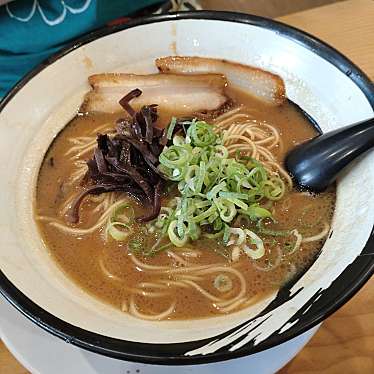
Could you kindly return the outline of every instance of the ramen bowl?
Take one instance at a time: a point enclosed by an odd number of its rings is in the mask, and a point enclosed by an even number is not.
[[[0,289],[3,296],[23,314],[45,330],[73,344],[97,353],[121,359],[160,364],[195,364],[226,360],[266,350],[299,335],[317,325],[351,298],[374,272],[373,247],[374,200],[371,195],[374,188],[374,154],[369,152],[341,175],[337,183],[336,207],[329,236],[316,260],[305,273],[279,290],[247,308],[226,316],[195,320],[154,322],[136,319],[97,300],[85,292],[66,276],[52,259],[39,234],[33,215],[33,204],[39,168],[46,151],[55,137],[76,113],[88,89],[87,76],[102,72],[125,72],[146,73],[155,72],[154,58],[170,55],[197,56],[224,59],[261,68],[279,74],[285,82],[287,97],[312,117],[324,132],[371,117],[374,112],[374,88],[366,75],[337,51],[309,35],[280,23],[248,15],[220,12],[194,12],[144,18],[125,25],[102,29],[84,37],[70,47],[55,55],[34,70],[15,86],[0,105],[1,202],[0,222],[2,241],[0,257]]]

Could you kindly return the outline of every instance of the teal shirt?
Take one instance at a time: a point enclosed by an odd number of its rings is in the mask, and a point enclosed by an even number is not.
[[[161,2],[159,0],[37,0],[16,0],[0,7],[0,98],[24,75],[47,57],[61,48],[72,40],[83,34],[103,25],[110,20],[131,14],[147,6]]]

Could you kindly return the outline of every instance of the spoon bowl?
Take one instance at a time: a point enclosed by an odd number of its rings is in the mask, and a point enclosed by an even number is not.
[[[293,178],[295,182],[300,188],[308,190],[312,192],[322,192],[331,184],[335,181],[340,172],[352,161],[360,155],[374,146],[374,117],[370,119],[346,126],[336,130],[322,134],[296,147],[286,155],[285,164],[286,168]]]

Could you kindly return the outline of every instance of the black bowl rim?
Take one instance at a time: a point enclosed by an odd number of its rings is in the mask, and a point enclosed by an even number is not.
[[[244,356],[265,350],[285,342],[299,335],[320,323],[344,304],[361,288],[374,272],[374,256],[370,256],[370,251],[374,246],[374,234],[372,229],[370,237],[362,252],[368,251],[368,256],[359,256],[354,261],[356,276],[355,282],[348,281],[338,297],[330,295],[329,303],[311,317],[298,323],[281,335],[274,334],[264,341],[256,346],[247,345],[236,351],[231,352],[226,349],[205,355],[191,356],[184,356],[183,353],[206,344],[214,339],[207,339],[202,341],[170,344],[156,344],[129,342],[100,335],[72,325],[54,316],[41,308],[29,299],[8,280],[4,273],[0,269],[0,293],[17,309],[29,319],[50,333],[81,348],[107,356],[119,359],[152,364],[183,365],[200,364],[221,361]],[[305,32],[277,21],[253,15],[232,12],[210,11],[187,12],[148,16],[134,20],[122,25],[106,26],[90,33],[78,39],[65,48],[48,58],[19,81],[4,98],[0,103],[0,112],[25,85],[36,75],[51,64],[76,49],[90,42],[107,35],[123,30],[147,24],[160,22],[191,19],[204,20],[214,20],[252,25],[274,31],[282,36],[290,39],[317,54],[340,70],[352,80],[365,95],[374,111],[374,86],[366,75],[357,66],[335,49],[317,38]],[[351,270],[347,268],[344,273]]]

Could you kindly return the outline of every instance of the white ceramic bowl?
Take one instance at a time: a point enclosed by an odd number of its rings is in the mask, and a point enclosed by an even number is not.
[[[288,97],[300,106],[319,123],[323,132],[373,116],[374,88],[362,72],[337,51],[308,35],[280,23],[248,15],[216,12],[196,12],[145,18],[120,27],[108,28],[92,33],[47,61],[18,83],[0,105],[0,149],[1,195],[0,230],[2,241],[0,256],[0,289],[2,294],[19,310],[44,329],[76,345],[108,356],[151,363],[188,364],[216,361],[251,354],[281,343],[305,331],[324,319],[352,296],[373,273],[374,257],[364,255],[373,251],[374,200],[371,195],[374,188],[374,153],[367,153],[338,180],[336,210],[332,225],[332,231],[317,260],[302,277],[286,288],[247,309],[227,316],[202,320],[153,322],[137,320],[91,297],[76,286],[53,262],[38,234],[31,209],[39,167],[46,151],[55,136],[75,114],[88,87],[86,78],[93,73],[116,71],[145,73],[155,71],[153,60],[157,57],[174,54],[221,58],[255,66],[272,71],[283,77]]]

